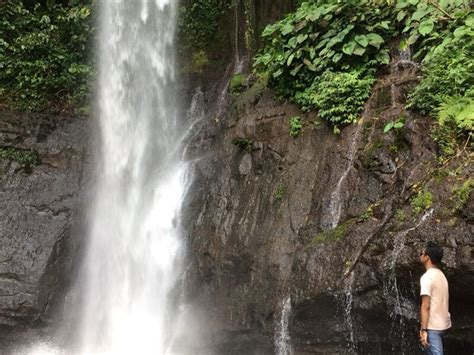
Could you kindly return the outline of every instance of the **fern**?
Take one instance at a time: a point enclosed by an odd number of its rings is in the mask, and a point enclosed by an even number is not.
[[[460,130],[465,131],[469,131],[470,135],[474,130],[474,101],[472,98],[466,97],[453,96],[448,98],[443,102],[440,105],[438,109],[438,114],[439,122],[442,126],[451,121],[453,121]]]

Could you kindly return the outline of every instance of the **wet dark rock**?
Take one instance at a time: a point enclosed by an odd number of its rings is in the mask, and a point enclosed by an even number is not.
[[[38,152],[41,164],[27,168],[20,163],[6,159],[1,161],[0,178],[0,199],[2,203],[0,214],[0,325],[18,326],[32,324],[43,326],[49,323],[54,308],[64,296],[64,289],[70,279],[76,251],[79,241],[72,237],[80,221],[78,205],[82,191],[84,167],[88,160],[86,156],[89,137],[89,123],[82,119],[58,118],[54,119],[37,115],[22,115],[7,111],[0,111],[0,147],[31,150]]]
[[[473,308],[469,300],[474,297],[467,284],[473,281],[472,251],[474,230],[471,213],[472,197],[460,213],[453,213],[450,206],[452,180],[437,182],[432,171],[437,170],[436,147],[428,134],[432,121],[405,111],[402,104],[406,97],[403,90],[415,82],[416,67],[398,68],[402,75],[381,77],[367,105],[363,123],[344,128],[340,135],[334,135],[326,125],[312,126],[312,114],[302,114],[294,106],[278,101],[268,89],[253,106],[246,105],[221,117],[219,126],[210,120],[202,126],[201,136],[209,132],[216,132],[203,150],[193,150],[201,158],[195,165],[195,179],[188,196],[189,209],[185,209],[184,223],[189,236],[189,247],[195,261],[191,267],[196,270],[189,279],[189,303],[204,309],[210,323],[208,345],[210,349],[233,349],[231,353],[273,353],[275,332],[281,315],[281,301],[291,296],[292,309],[288,329],[294,349],[298,354],[355,352],[364,354],[399,353],[411,354],[418,351],[418,283],[423,270],[418,261],[418,252],[426,240],[435,240],[446,248],[446,273],[450,282],[454,328],[448,333],[447,346],[449,351],[468,354],[474,347],[474,319],[461,310]],[[434,194],[433,206],[417,214],[409,202],[420,186]],[[296,139],[289,136],[288,119],[298,114],[305,122],[302,134]],[[251,151],[243,153],[228,143],[235,137],[246,137],[254,142]],[[405,118],[405,126],[400,131],[383,133],[384,125],[401,117]],[[468,176],[473,163],[462,156],[451,166],[468,166],[458,171],[463,177]],[[190,145],[204,147],[197,136]],[[237,344],[261,350],[243,350]]]

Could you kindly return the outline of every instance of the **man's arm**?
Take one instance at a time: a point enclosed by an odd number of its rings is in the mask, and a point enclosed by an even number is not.
[[[430,296],[426,295],[422,295],[421,298],[420,320],[421,325],[420,334],[420,340],[423,346],[427,347],[428,345],[429,347],[428,341],[427,332],[422,329],[427,329],[428,325],[429,316],[430,304]]]

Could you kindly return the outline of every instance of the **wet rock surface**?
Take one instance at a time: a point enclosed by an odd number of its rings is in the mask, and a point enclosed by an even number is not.
[[[444,270],[450,283],[453,327],[447,334],[446,347],[452,353],[471,354],[473,350],[474,324],[472,305],[473,257],[472,196],[461,211],[452,211],[453,186],[468,179],[473,170],[472,157],[465,153],[442,167],[437,161],[435,145],[428,134],[433,121],[404,110],[406,85],[413,85],[414,69],[408,66],[407,71],[382,77],[378,82],[359,124],[347,127],[337,136],[313,114],[303,114],[290,104],[282,103],[267,90],[253,103],[230,108],[228,115],[201,121],[187,151],[188,159],[194,159],[194,182],[189,190],[184,219],[192,262],[189,268],[189,303],[206,310],[211,342],[206,345],[217,353],[246,353],[263,354],[276,352],[275,331],[281,315],[281,301],[290,296],[292,307],[288,329],[293,349],[298,354],[321,353],[410,354],[418,352],[418,281],[424,271],[418,260],[419,251],[427,240],[434,240],[445,248]],[[289,136],[289,118],[302,115],[304,124],[302,135],[295,139]],[[432,193],[433,203],[415,212],[413,199],[420,191]],[[404,116],[407,122],[402,129],[383,133],[384,124]],[[231,143],[236,137],[252,143],[243,148]],[[454,178],[448,172],[457,171]]]
[[[0,325],[19,327],[32,324],[40,328],[48,325],[54,308],[64,297],[64,291],[70,280],[77,249],[80,244],[79,238],[72,237],[78,232],[82,217],[78,207],[87,194],[82,189],[84,182],[84,174],[85,166],[90,163],[88,148],[90,141],[90,125],[87,120],[76,118],[50,118],[45,116],[20,114],[7,111],[0,111],[0,148],[37,154],[39,161],[31,165],[25,164],[6,157],[0,160],[0,198],[2,205],[0,215]]]

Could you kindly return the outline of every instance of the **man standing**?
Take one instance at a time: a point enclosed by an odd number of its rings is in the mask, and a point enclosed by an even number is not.
[[[447,279],[443,273],[438,267],[443,257],[443,249],[434,242],[428,242],[420,254],[420,260],[423,264],[426,270],[420,280],[421,309],[420,316],[421,325],[420,334],[420,342],[428,354],[439,355],[443,355],[443,344],[442,339],[443,331],[451,327],[451,323],[449,311],[449,292]]]

